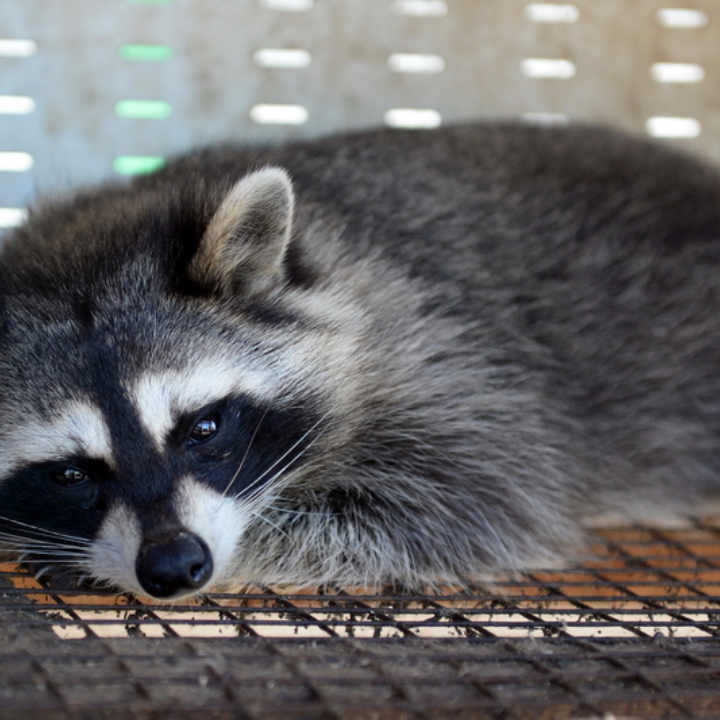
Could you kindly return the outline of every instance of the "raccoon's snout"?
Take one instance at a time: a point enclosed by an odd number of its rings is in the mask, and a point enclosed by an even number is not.
[[[136,563],[136,572],[139,583],[148,594],[156,598],[168,599],[197,591],[206,584],[213,572],[213,559],[207,544],[198,536],[189,532],[182,532],[173,536],[145,542],[139,551]]]

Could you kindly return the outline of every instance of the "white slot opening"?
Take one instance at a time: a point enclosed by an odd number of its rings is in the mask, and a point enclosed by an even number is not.
[[[703,81],[705,77],[705,73],[703,67],[697,64],[691,63],[654,63],[651,68],[651,75],[655,81],[662,83],[698,83]]]
[[[0,38],[0,56],[7,57],[29,57],[35,55],[37,51],[37,45],[34,41],[26,39],[6,39]]]
[[[23,152],[0,152],[0,172],[24,172],[30,170],[33,165],[33,155]]]
[[[436,128],[440,126],[442,122],[442,118],[439,112],[433,109],[394,108],[387,111],[384,116],[384,121],[387,126],[397,128],[410,128],[414,129],[427,128]]]
[[[268,104],[260,104],[253,106],[250,110],[250,117],[255,123],[262,124],[297,125],[304,124],[309,119],[309,114],[306,108],[300,105]]]
[[[260,4],[265,8],[278,11],[297,12],[305,12],[311,10],[314,5],[314,0],[260,0]]]
[[[709,19],[707,14],[701,10],[680,8],[665,8],[657,11],[656,17],[659,24],[666,27],[679,28],[698,28],[708,25]]]
[[[256,51],[253,55],[253,60],[257,66],[271,68],[306,68],[311,64],[312,60],[310,53],[304,50],[296,49],[285,49],[263,48]]]
[[[391,71],[402,73],[425,73],[430,74],[443,72],[445,65],[445,61],[441,56],[433,54],[399,53],[394,53],[388,57],[388,65]]]
[[[578,21],[581,16],[577,7],[571,4],[532,3],[525,6],[525,16],[527,20],[540,23],[573,23]]]
[[[36,105],[34,99],[26,96],[0,95],[0,114],[12,114],[23,115],[32,113]]]
[[[14,208],[0,207],[0,227],[4,228],[15,227],[21,225],[27,219],[28,215],[27,210],[20,208]]]
[[[646,131],[650,136],[660,138],[694,138],[700,135],[702,130],[700,122],[696,118],[676,117],[667,117],[658,116],[649,118],[646,122]]]
[[[563,126],[569,124],[569,118],[566,114],[554,113],[530,112],[523,114],[523,120],[528,123],[536,125],[547,126]]]
[[[569,60],[565,59],[527,58],[521,62],[521,72],[526,76],[532,78],[544,78],[567,79],[574,77],[576,73],[576,67],[574,63]]]
[[[444,0],[394,0],[391,6],[392,11],[397,15],[401,15],[419,17],[441,17],[447,15],[448,11],[448,7]]]

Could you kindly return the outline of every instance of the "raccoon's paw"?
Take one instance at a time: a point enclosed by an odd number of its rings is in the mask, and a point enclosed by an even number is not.
[[[21,567],[27,570],[30,575],[47,589],[60,591],[65,590],[81,590],[90,591],[97,590],[101,587],[95,580],[79,570],[68,566],[60,566],[55,563],[49,563],[45,561],[28,559],[21,563]]]

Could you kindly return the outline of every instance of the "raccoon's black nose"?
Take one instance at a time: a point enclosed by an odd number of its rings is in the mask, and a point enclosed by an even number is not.
[[[140,550],[136,563],[136,574],[142,588],[150,595],[157,598],[170,598],[188,593],[201,588],[209,579],[213,570],[212,556],[207,545],[200,537],[188,532],[183,532],[160,540],[146,541]]]

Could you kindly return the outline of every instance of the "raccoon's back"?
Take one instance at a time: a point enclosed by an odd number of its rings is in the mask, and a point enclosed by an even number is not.
[[[201,192],[217,183],[224,183],[262,165],[277,164],[289,170],[297,196],[298,222],[322,219],[341,228],[350,252],[361,258],[381,247],[385,255],[410,268],[412,275],[436,279],[448,278],[470,295],[492,279],[499,288],[545,281],[602,269],[609,277],[608,292],[613,292],[612,274],[624,257],[641,254],[651,257],[704,253],[720,233],[720,176],[716,170],[672,149],[597,127],[542,128],[516,124],[487,123],[426,131],[377,130],[267,148],[217,147],[186,156],[158,177],[143,179],[148,184],[198,184]]]
[[[439,289],[449,313],[467,317],[470,343],[477,318],[496,329],[509,355],[524,368],[554,416],[570,418],[589,445],[618,462],[618,485],[629,482],[660,488],[713,489],[720,487],[720,242],[720,176],[714,169],[671,149],[597,128],[540,129],[516,125],[479,125],[418,134],[381,131],[271,152],[267,160],[287,166],[296,181],[301,204],[341,226],[349,252],[361,257],[379,250],[409,274]]]
[[[287,168],[297,195],[289,260],[313,274],[313,263],[321,257],[328,282],[352,284],[352,263],[374,258],[394,266],[398,273],[428,288],[428,312],[441,311],[465,323],[466,352],[482,354],[489,338],[502,344],[502,358],[521,368],[556,418],[567,417],[604,454],[614,454],[633,467],[661,467],[715,486],[720,475],[720,458],[715,456],[720,432],[720,177],[714,169],[666,147],[592,127],[544,128],[490,123],[424,131],[378,130],[268,148],[215,147],[175,160],[161,173],[137,180],[126,192],[139,206],[173,208],[173,237],[182,237],[177,218],[190,207],[190,224],[202,227],[230,186],[247,172],[269,164]],[[117,201],[117,193],[98,197],[99,203]],[[382,299],[382,286],[372,292]]]
[[[720,264],[720,175],[715,169],[672,149],[596,127],[545,128],[490,123],[427,131],[380,130],[267,149],[221,148],[188,158],[177,165],[177,175],[228,176],[267,163],[288,168],[297,191],[298,233],[310,222],[337,227],[347,253],[359,259],[378,252],[413,276],[443,287],[449,297],[456,296],[469,316],[501,314],[502,322],[520,329],[524,336],[577,364],[588,354],[590,363],[606,374],[622,346],[653,349],[643,360],[651,362],[662,347],[689,350],[687,336],[696,336],[708,354],[720,327],[717,278]]]

